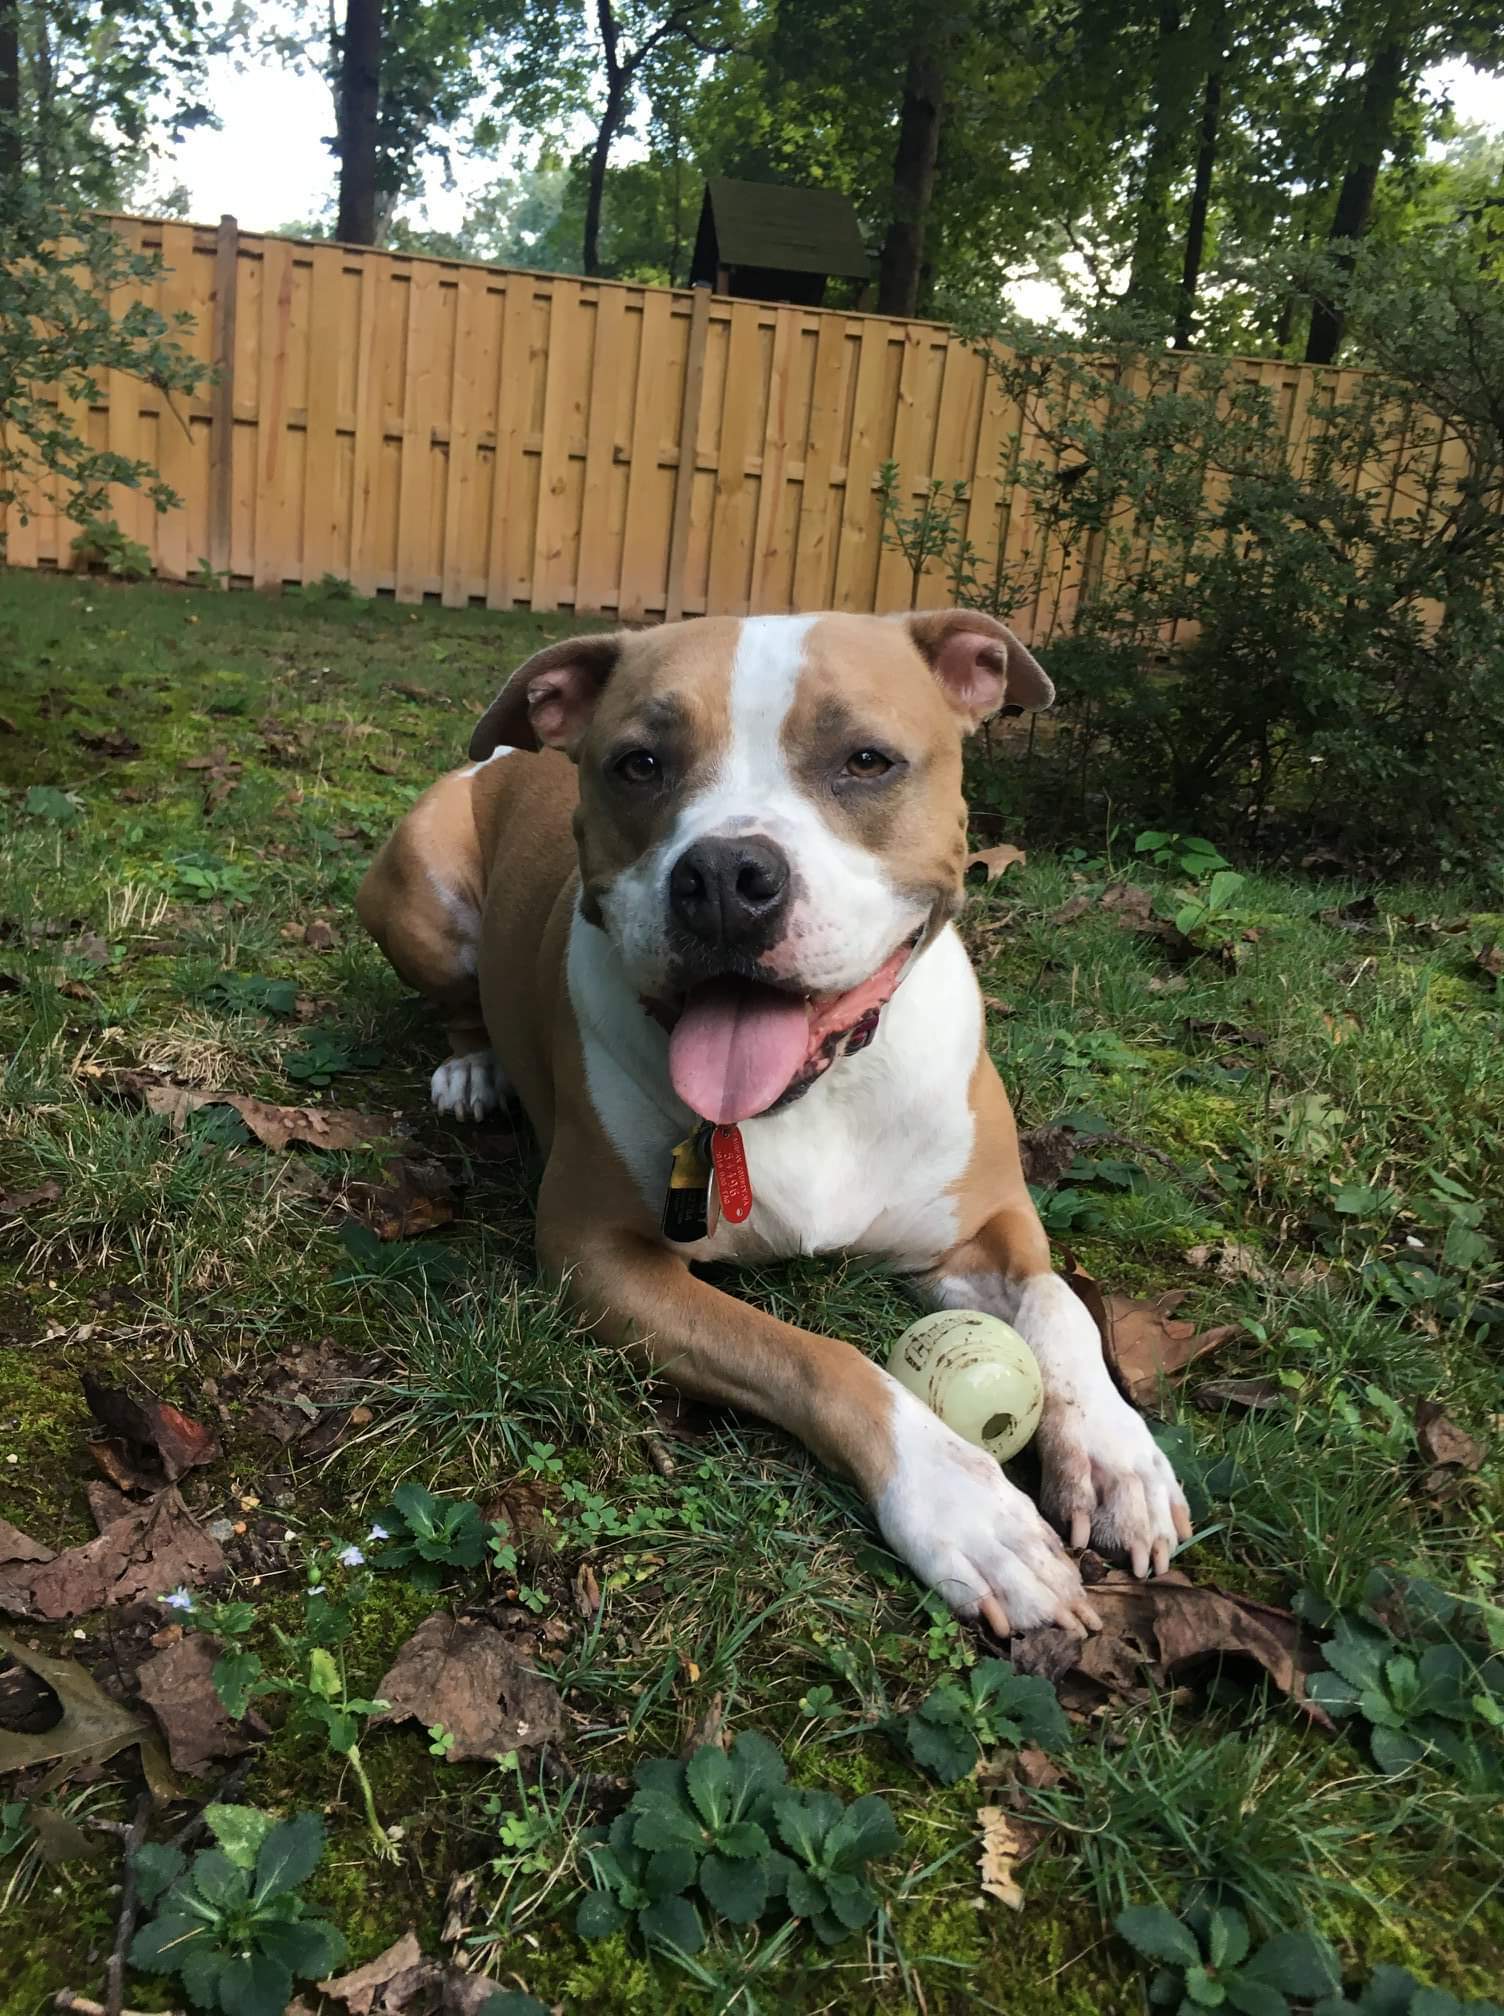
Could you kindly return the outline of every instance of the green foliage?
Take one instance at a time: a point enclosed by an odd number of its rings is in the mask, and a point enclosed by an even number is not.
[[[204,998],[213,1005],[235,1014],[254,1012],[279,1016],[289,1016],[295,1013],[297,992],[295,982],[226,970],[209,982],[204,989]]]
[[[475,1568],[483,1563],[488,1534],[478,1508],[470,1500],[439,1499],[416,1482],[409,1481],[396,1488],[390,1505],[378,1515],[375,1526],[386,1531],[372,1564],[383,1571],[401,1573],[418,1588],[436,1593],[444,1578],[444,1571]]]
[[[1504,1724],[1504,1657],[1478,1661],[1461,1645],[1446,1641],[1406,1646],[1381,1627],[1339,1616],[1332,1637],[1320,1648],[1327,1668],[1310,1676],[1309,1697],[1337,1717],[1353,1718],[1365,1725],[1374,1762],[1386,1774],[1398,1773],[1425,1760],[1443,1761],[1465,1777],[1499,1773],[1498,1732]]]
[[[127,537],[113,518],[89,519],[71,542],[71,551],[84,568],[104,571],[113,578],[134,581],[148,579],[152,571],[151,554],[146,546]]]
[[[1381,1966],[1354,2001],[1338,1993],[1317,2004],[1312,2016],[1504,2016],[1499,2004],[1481,1999],[1464,2002],[1444,1991],[1423,1986],[1408,1970],[1388,1965]]]
[[[1245,2016],[1289,2016],[1291,1998],[1305,2003],[1329,1994],[1340,1984],[1340,1968],[1328,1943],[1311,1933],[1278,1933],[1250,1954],[1250,1932],[1244,1914],[1230,1907],[1198,1907],[1179,1920],[1160,1906],[1137,1906],[1124,1909],[1114,1921],[1118,1933],[1144,1958],[1159,1964],[1149,1988],[1149,2002],[1176,2010],[1179,2016],[1196,2016],[1197,2011],[1227,2006]]]
[[[1065,1747],[1070,1741],[1069,1725],[1050,1684],[1038,1676],[1019,1675],[1009,1661],[990,1659],[978,1662],[967,1674],[965,1686],[945,1682],[933,1690],[913,1713],[886,1726],[914,1760],[946,1785],[958,1781],[973,1769],[984,1752],[1000,1744],[1017,1745],[1029,1742],[1051,1750]]]
[[[25,1801],[15,1801],[0,1805],[0,1859],[11,1854],[24,1843],[30,1832],[30,1824],[27,1815],[27,1807]]]
[[[0,507],[32,508],[44,497],[82,528],[79,549],[126,579],[150,570],[143,547],[122,537],[109,512],[111,487],[142,490],[159,512],[181,502],[145,461],[91,445],[77,416],[99,402],[104,375],[115,371],[151,382],[166,400],[198,390],[208,374],[180,340],[192,323],[186,314],[170,323],[149,303],[163,269],[160,258],[135,251],[102,220],[40,196],[33,184],[26,182],[0,190],[0,415]]]
[[[685,1763],[661,1758],[638,1766],[633,1801],[607,1832],[587,1841],[587,1853],[598,1885],[581,1900],[575,1924],[582,1937],[601,1937],[633,1921],[644,1940],[693,1955],[705,1944],[700,1902],[734,1925],[750,1925],[777,1905],[809,1924],[823,1943],[834,1944],[870,1921],[878,1905],[865,1866],[897,1850],[901,1840],[886,1801],[870,1794],[847,1805],[830,1792],[789,1788],[783,1758],[767,1739],[750,1730],[737,1738],[729,1753],[705,1745]]]
[[[23,800],[23,809],[27,815],[61,825],[73,824],[81,815],[81,808],[73,796],[52,786],[34,784],[27,791]]]
[[[135,1864],[140,1901],[156,1914],[137,1932],[129,1951],[129,1964],[144,1973],[177,1975],[194,2007],[228,2016],[282,2016],[298,1981],[327,1977],[345,1954],[344,1940],[334,1926],[307,1914],[300,1891],[319,1863],[324,1843],[323,1822],[308,1812],[276,1825],[252,1809],[210,1806],[206,1813],[220,1846],[198,1852],[189,1864],[178,1849],[148,1844],[136,1852]]]
[[[314,1028],[309,1030],[302,1044],[284,1057],[283,1066],[287,1076],[300,1084],[318,1088],[328,1087],[335,1076],[352,1071],[373,1069],[382,1062],[383,1052],[379,1045],[356,1045],[344,1032],[327,1028]]]

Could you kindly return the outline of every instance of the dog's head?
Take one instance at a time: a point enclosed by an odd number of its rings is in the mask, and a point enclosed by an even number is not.
[[[944,611],[893,618],[853,615],[702,620],[558,642],[520,666],[474,732],[470,755],[478,761],[502,746],[563,749],[580,769],[576,823],[584,916],[609,934],[640,997],[672,1030],[669,1068],[684,1103],[713,1121],[739,1121],[777,1105],[817,1077],[856,1032],[867,1032],[913,957],[958,909],[966,848],[961,739],[1005,703],[1048,706],[1054,691],[1042,668],[1002,624],[980,612]]]

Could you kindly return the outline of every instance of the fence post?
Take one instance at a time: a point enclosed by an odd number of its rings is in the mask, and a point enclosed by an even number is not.
[[[235,216],[223,214],[217,230],[213,314],[213,359],[216,375],[212,396],[208,535],[210,564],[226,587],[230,570],[233,502],[234,373],[238,275],[238,228]]]
[[[665,621],[681,620],[684,612],[684,577],[689,535],[695,465],[704,380],[711,291],[707,282],[694,286],[678,438],[678,459],[673,497],[666,592]]]

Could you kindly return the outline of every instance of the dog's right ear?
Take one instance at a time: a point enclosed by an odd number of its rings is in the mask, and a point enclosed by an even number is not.
[[[514,672],[473,731],[469,746],[470,759],[482,762],[502,746],[535,751],[545,747],[557,748],[574,757],[607,679],[616,666],[624,640],[620,632],[560,640],[535,654]]]

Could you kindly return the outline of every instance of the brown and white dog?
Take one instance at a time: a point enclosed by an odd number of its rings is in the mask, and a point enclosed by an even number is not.
[[[1093,1320],[1057,1276],[1021,1171],[1013,1115],[986,1046],[978,985],[955,929],[966,849],[961,740],[1005,701],[1048,706],[1052,683],[1010,632],[984,614],[952,611],[896,619],[850,615],[709,619],[554,643],[515,672],[474,732],[470,766],[450,772],[416,801],[362,883],[358,912],[399,973],[444,1011],[452,1053],[431,1080],[439,1110],[478,1117],[515,1092],[547,1157],[536,1210],[539,1257],[591,1322],[685,1392],[745,1408],[783,1426],[863,1489],[887,1543],[964,1617],[980,1613],[999,1634],[1049,1622],[1080,1632],[1099,1622],[1072,1559],[1029,1497],[851,1344],[803,1331],[741,1302],[691,1272],[690,1262],[838,1252],[874,1256],[904,1276],[928,1305],[986,1309],[1015,1324],[1039,1360],[1043,1502],[1073,1544],[1125,1550],[1138,1574],[1162,1570],[1190,1518],[1172,1470],[1107,1374]],[[707,1151],[725,1209],[703,1194]],[[665,1199],[684,1212],[665,1235]]]

